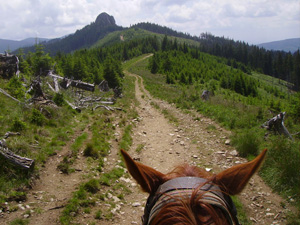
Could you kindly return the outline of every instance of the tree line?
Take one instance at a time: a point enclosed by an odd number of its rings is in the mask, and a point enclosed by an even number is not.
[[[203,33],[199,36],[192,36],[186,33],[178,32],[166,27],[151,23],[139,23],[132,26],[162,34],[170,35],[176,37],[191,39],[200,43],[200,50],[213,55],[223,57],[229,60],[229,62],[233,60],[242,63],[245,67],[242,69],[254,70],[286,81],[292,84],[289,88],[299,91],[300,89],[300,54],[299,50],[294,53],[279,51],[269,51],[254,45],[250,45],[247,43],[222,37],[218,37],[208,33]]]
[[[142,39],[121,43],[101,48],[86,49],[78,50],[72,53],[66,54],[68,53],[59,52],[52,58],[41,43],[35,46],[35,52],[30,52],[25,55],[21,49],[18,54],[20,61],[20,70],[22,74],[28,77],[33,76],[46,75],[50,70],[54,69],[57,74],[71,79],[80,80],[91,83],[99,84],[103,80],[107,80],[110,86],[112,87],[122,86],[122,78],[124,75],[122,69],[122,62],[143,54],[158,51],[160,48],[159,40],[155,37],[148,37]]]
[[[211,91],[215,90],[217,85],[225,89],[229,89],[245,96],[251,96],[255,97],[258,93],[257,88],[258,85],[256,80],[246,75],[242,70],[226,66],[226,60],[204,53],[198,48],[191,48],[184,44],[179,44],[175,41],[177,40],[171,41],[166,36],[162,42],[161,51],[156,52],[149,62],[149,68],[152,73],[160,73],[166,75],[166,83],[171,84],[178,83],[184,85],[189,85],[197,83],[204,84],[204,83],[211,84]]]

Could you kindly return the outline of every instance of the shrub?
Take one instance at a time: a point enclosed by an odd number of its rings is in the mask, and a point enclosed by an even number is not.
[[[65,102],[64,99],[64,97],[62,93],[56,93],[53,99],[53,100],[57,106],[63,106]]]
[[[102,214],[101,210],[98,210],[95,215],[95,219],[99,219],[98,220],[102,219]]]
[[[83,152],[83,155],[88,157],[89,156],[94,158],[98,158],[98,153],[96,149],[95,149],[91,143],[88,143],[86,146],[86,147]]]
[[[69,174],[70,172],[70,163],[67,157],[64,157],[62,162],[58,164],[57,169],[61,171],[62,173]]]
[[[259,148],[262,141],[261,136],[259,131],[254,129],[250,129],[252,130],[247,130],[243,132],[239,133],[237,133],[233,136],[232,141],[233,144],[237,149],[239,153],[242,157],[246,157],[251,156],[249,155],[256,156],[259,152]]]
[[[275,189],[278,189],[284,187],[290,186],[294,187],[299,190],[300,184],[300,176],[298,176],[300,172],[300,160],[299,143],[290,141],[290,140],[283,136],[275,136],[271,138],[271,145],[269,148],[268,156],[266,159],[264,166],[264,173],[271,184]]]
[[[29,224],[29,220],[27,219],[17,219],[13,220],[13,221],[8,224],[10,225],[25,225]]]
[[[95,192],[99,191],[99,181],[95,179],[91,179],[91,180],[85,183],[84,185],[84,189],[89,192],[92,193],[97,193]]]
[[[20,99],[24,98],[25,94],[24,90],[22,89],[23,85],[22,87],[22,82],[15,76],[12,78],[11,78],[7,86],[7,87],[9,91],[12,96],[18,99]]]
[[[44,124],[45,120],[45,118],[43,114],[38,110],[34,108],[33,110],[32,108],[32,114],[30,120],[30,122],[39,126],[42,126]]]
[[[13,120],[13,124],[11,130],[17,132],[25,130],[27,126],[25,122],[22,121],[17,118]]]

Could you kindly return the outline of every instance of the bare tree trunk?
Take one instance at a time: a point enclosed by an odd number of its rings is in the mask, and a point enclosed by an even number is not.
[[[55,92],[59,92],[59,86],[58,81],[56,77],[53,77],[55,89]]]

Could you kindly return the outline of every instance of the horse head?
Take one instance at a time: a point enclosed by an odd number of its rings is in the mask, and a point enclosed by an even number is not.
[[[239,224],[235,207],[229,195],[235,195],[240,193],[254,174],[260,167],[266,155],[267,150],[263,151],[252,161],[231,167],[217,174],[213,174],[195,166],[185,165],[180,166],[168,173],[164,174],[150,167],[135,161],[131,158],[127,152],[121,149],[121,154],[123,155],[128,171],[144,191],[150,194],[149,195],[142,219],[144,225],[149,224],[153,225],[180,224],[191,224],[195,225],[200,224]]]

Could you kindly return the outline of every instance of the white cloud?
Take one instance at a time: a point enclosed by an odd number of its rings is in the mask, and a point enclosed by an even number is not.
[[[282,38],[300,37],[300,0],[200,0],[112,0],[108,1],[100,0],[10,0],[1,2],[0,15],[0,38],[13,39],[22,39],[35,36],[54,38],[62,36],[73,32],[93,22],[101,12],[106,12],[114,17],[118,25],[127,26],[140,22],[151,22],[170,27],[179,31],[187,32],[193,35],[198,35],[202,32],[210,32],[214,34],[255,43],[281,39]]]

